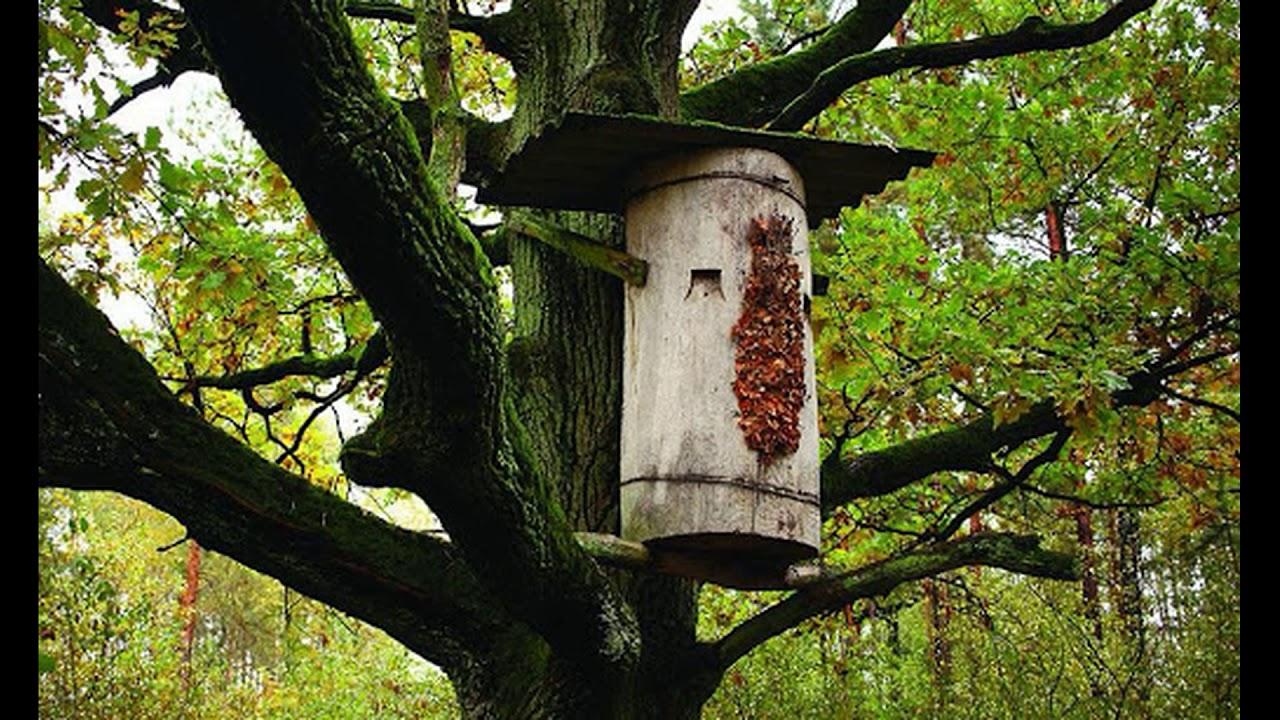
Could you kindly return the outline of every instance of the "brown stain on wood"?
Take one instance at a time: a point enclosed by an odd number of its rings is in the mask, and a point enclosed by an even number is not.
[[[738,400],[739,416],[738,423],[748,447],[757,452],[762,465],[798,450],[800,436],[799,416],[805,400],[804,322],[800,292],[800,267],[791,254],[793,228],[790,218],[775,214],[754,219],[748,229],[747,241],[752,253],[751,268],[744,287],[742,313],[731,331],[735,347],[735,381],[732,387]]]

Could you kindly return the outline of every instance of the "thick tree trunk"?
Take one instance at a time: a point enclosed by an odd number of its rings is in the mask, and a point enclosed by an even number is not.
[[[1125,671],[1124,696],[1118,701],[1127,705],[1130,692],[1134,699],[1134,708],[1138,717],[1150,717],[1149,700],[1151,687],[1150,662],[1148,657],[1140,571],[1141,555],[1140,518],[1138,511],[1132,508],[1121,508],[1109,512],[1111,543],[1111,581],[1112,601],[1120,620],[1124,638],[1126,667]]]
[[[925,614],[927,647],[926,652],[930,676],[935,688],[935,701],[939,712],[949,704],[951,676],[951,647],[947,632],[951,614],[951,610],[945,586],[931,578],[921,582],[924,597],[923,608]]]
[[[508,252],[515,292],[515,328],[507,354],[519,413],[539,470],[558,489],[561,504],[576,530],[618,533],[618,444],[621,406],[622,290],[620,280],[588,267],[537,240],[512,233]],[[513,150],[568,109],[674,115],[679,34],[670,21],[674,13],[687,15],[696,3],[617,3],[600,0],[565,3],[524,3],[512,8],[531,26],[510,55],[519,77],[518,104],[505,145]],[[611,688],[586,685],[565,666],[544,662],[523,676],[538,678],[526,687],[521,701],[497,712],[496,716],[570,717],[696,718],[710,690],[706,682],[691,685],[692,672],[681,672],[695,654],[695,587],[684,579],[619,571],[609,575],[635,610],[641,627],[642,647],[639,669],[621,685]],[[612,216],[560,212],[547,214],[548,220],[615,247],[622,246],[622,224]],[[467,713],[483,718],[490,710],[474,704]],[[479,687],[474,698],[496,697]],[[509,679],[510,672],[489,676]]]
[[[1089,622],[1092,634],[1100,652],[1103,644],[1103,629],[1101,612],[1098,594],[1097,563],[1092,522],[1092,516],[1090,508],[1082,504],[1076,504],[1071,509],[1075,522],[1081,561],[1081,595],[1085,619]],[[1105,690],[1097,674],[1091,671],[1089,680],[1091,695],[1096,698],[1105,696]]]

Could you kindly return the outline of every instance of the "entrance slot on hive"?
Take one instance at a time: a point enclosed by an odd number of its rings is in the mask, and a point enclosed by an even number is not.
[[[696,290],[696,297],[710,297],[714,295],[721,299],[725,298],[720,288],[721,274],[720,269],[695,269],[690,272],[690,279],[689,290],[686,294],[686,299],[693,297]]]
[[[754,148],[717,148],[650,163],[630,182],[625,214],[627,252],[649,262],[647,284],[626,287],[621,456],[621,535],[685,559],[723,584],[747,587],[775,582],[789,564],[817,554],[821,521],[818,491],[818,444],[812,338],[805,314],[810,278],[803,181],[794,168],[776,153]]]

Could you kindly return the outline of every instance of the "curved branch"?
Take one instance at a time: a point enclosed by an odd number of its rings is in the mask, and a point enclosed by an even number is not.
[[[1240,412],[1232,409],[1224,405],[1211,401],[1183,394],[1166,387],[1162,387],[1162,392],[1168,396],[1189,404],[1217,411],[1226,415],[1239,423],[1241,419]]]
[[[1089,22],[1060,25],[1050,25],[1037,16],[1030,17],[1010,32],[960,42],[927,44],[893,48],[852,56],[840,61],[818,75],[811,86],[787,105],[767,126],[772,131],[796,131],[831,104],[846,90],[864,81],[909,68],[939,68],[1036,51],[1055,50],[1085,46],[1107,37],[1131,17],[1154,6],[1155,0],[1122,0],[1097,19]]]
[[[907,441],[885,449],[862,454],[847,460],[833,452],[822,463],[821,491],[824,515],[853,499],[888,494],[937,472],[948,471],[984,472],[989,468],[991,454],[1001,448],[1014,447],[1034,438],[1056,431],[1064,426],[1052,402],[1046,401],[1036,405],[1013,422],[995,426],[991,414],[987,413],[962,426]]]
[[[991,454],[1005,448],[1012,449],[1032,439],[1067,429],[1065,421],[1059,417],[1052,400],[1045,400],[1033,406],[1016,420],[997,426],[991,413],[985,413],[964,425],[907,441],[885,449],[862,454],[846,460],[840,452],[831,452],[821,466],[822,509],[825,517],[841,505],[856,498],[886,495],[937,472],[948,471],[989,471]],[[1172,351],[1150,362],[1146,368],[1126,376],[1128,387],[1110,394],[1112,407],[1139,407],[1155,401],[1165,389],[1162,382],[1176,375],[1237,354],[1239,347],[1228,347],[1176,362]],[[1196,342],[1210,338],[1214,329],[1231,330],[1225,320],[1211,328],[1207,326],[1179,346],[1181,355]]]
[[[1214,351],[1176,363],[1167,365],[1154,372],[1153,376],[1158,379],[1166,379],[1187,371],[1239,353],[1239,348],[1231,347]]]
[[[805,587],[741,624],[712,646],[714,661],[720,670],[726,669],[761,643],[784,632],[811,617],[837,609],[858,599],[884,595],[901,584],[970,565],[997,567],[1021,574],[1060,580],[1072,580],[1078,577],[1077,560],[1072,556],[1039,548],[1039,537],[1010,534],[981,534],[924,548]]]
[[[114,114],[134,99],[148,91],[171,84],[176,77],[174,73],[161,69],[151,76],[132,85],[130,89],[115,99],[109,106],[107,112],[108,117]]]
[[[861,0],[813,44],[806,49],[742,68],[729,75],[684,93],[680,98],[681,112],[686,118],[708,120],[734,125],[757,127],[771,119],[794,98],[801,94],[820,73],[843,58],[869,51],[890,32],[910,4],[911,0]]]
[[[1092,500],[1075,495],[1048,491],[1029,484],[1023,484],[1017,489],[1042,497],[1064,501],[1077,505],[1082,505],[1094,510],[1121,509],[1125,508],[1136,509],[1144,509],[1156,507],[1168,501],[1168,497],[1160,497],[1147,501],[1122,501],[1102,502]]]
[[[363,345],[341,354],[330,357],[318,357],[311,355],[298,355],[260,368],[219,376],[199,376],[190,380],[177,379],[195,387],[242,390],[272,383],[291,376],[305,376],[323,379],[333,378],[354,369],[362,376],[386,362],[389,357],[389,351],[384,334],[379,330]]]
[[[1198,327],[1195,331],[1172,347],[1163,352],[1156,363],[1161,366],[1166,366],[1174,360],[1183,355],[1194,345],[1206,339],[1219,330],[1226,330],[1239,334],[1239,328],[1232,325],[1239,320],[1239,311],[1228,313],[1221,317],[1206,322]],[[1169,374],[1175,374],[1179,370]]]
[[[1071,433],[1069,428],[1057,432],[1053,439],[1043,451],[1026,462],[1015,475],[995,465],[996,471],[1003,477],[1004,482],[988,490],[957,513],[941,530],[931,534],[935,539],[944,540],[957,532],[966,519],[987,508],[1026,482],[1037,468],[1056,459]]]
[[[425,657],[449,667],[465,661],[471,648],[500,632],[505,615],[488,596],[453,546],[436,538],[395,527],[273,465],[203,420],[166,390],[148,363],[116,336],[106,320],[42,262],[39,266],[39,431],[38,480],[41,485],[119,492],[143,501],[177,518],[199,542],[302,592],[381,628]]]

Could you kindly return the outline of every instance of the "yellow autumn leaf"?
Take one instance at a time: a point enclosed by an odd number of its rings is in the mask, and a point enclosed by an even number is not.
[[[143,177],[145,169],[145,165],[142,160],[135,158],[129,165],[121,176],[119,181],[122,189],[131,194],[137,193],[143,187]]]

